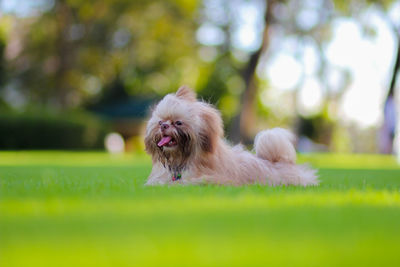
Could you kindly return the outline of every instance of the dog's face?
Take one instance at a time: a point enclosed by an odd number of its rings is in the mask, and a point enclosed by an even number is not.
[[[210,105],[196,100],[196,95],[192,90],[186,87],[181,87],[176,94],[170,94],[166,96],[161,100],[153,111],[152,116],[147,125],[145,141],[146,151],[153,156],[153,161],[159,161],[166,167],[173,171],[180,171],[184,169],[189,161],[206,153],[213,153],[218,140],[223,134],[221,117],[218,112]]]

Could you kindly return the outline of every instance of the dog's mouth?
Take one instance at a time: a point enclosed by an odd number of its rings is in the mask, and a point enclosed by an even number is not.
[[[163,135],[161,139],[157,144],[157,146],[161,148],[162,147],[173,147],[177,145],[177,144],[176,140],[172,137],[167,135]]]

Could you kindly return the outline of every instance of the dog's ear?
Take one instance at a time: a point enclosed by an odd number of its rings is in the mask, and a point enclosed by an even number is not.
[[[187,86],[183,85],[185,86],[181,86],[176,93],[176,95],[177,97],[188,101],[195,102],[196,100],[196,94],[192,89]]]
[[[218,140],[223,137],[223,133],[222,120],[220,115],[218,111],[209,104],[202,103],[200,116],[202,120],[202,127],[199,133],[200,145],[201,149],[206,152],[214,152],[217,145]]]

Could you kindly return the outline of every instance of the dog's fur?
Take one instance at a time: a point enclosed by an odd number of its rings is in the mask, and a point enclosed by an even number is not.
[[[314,170],[305,165],[295,165],[296,153],[293,143],[295,137],[285,129],[277,128],[260,132],[255,139],[255,155],[247,151],[240,145],[232,147],[226,143],[224,139],[222,119],[219,112],[211,105],[201,101],[197,101],[195,93],[187,87],[183,86],[174,94],[168,94],[156,106],[147,125],[145,140],[146,151],[152,156],[153,167],[146,185],[169,184],[179,183],[188,184],[215,184],[232,185],[257,184],[280,185],[318,185],[317,177]],[[180,173],[182,178],[174,182],[172,178]]]

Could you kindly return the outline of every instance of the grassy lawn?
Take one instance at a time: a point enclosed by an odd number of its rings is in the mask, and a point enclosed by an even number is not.
[[[299,157],[301,162],[308,161],[320,170],[321,186],[311,188],[250,186],[242,187],[200,186],[144,187],[143,184],[150,170],[150,159],[145,155],[110,156],[104,153],[68,152],[0,152],[0,266],[145,266],[149,265],[168,266],[184,265],[237,266],[269,265],[274,266],[399,266],[400,258],[400,168],[392,157],[369,155],[312,155]]]

